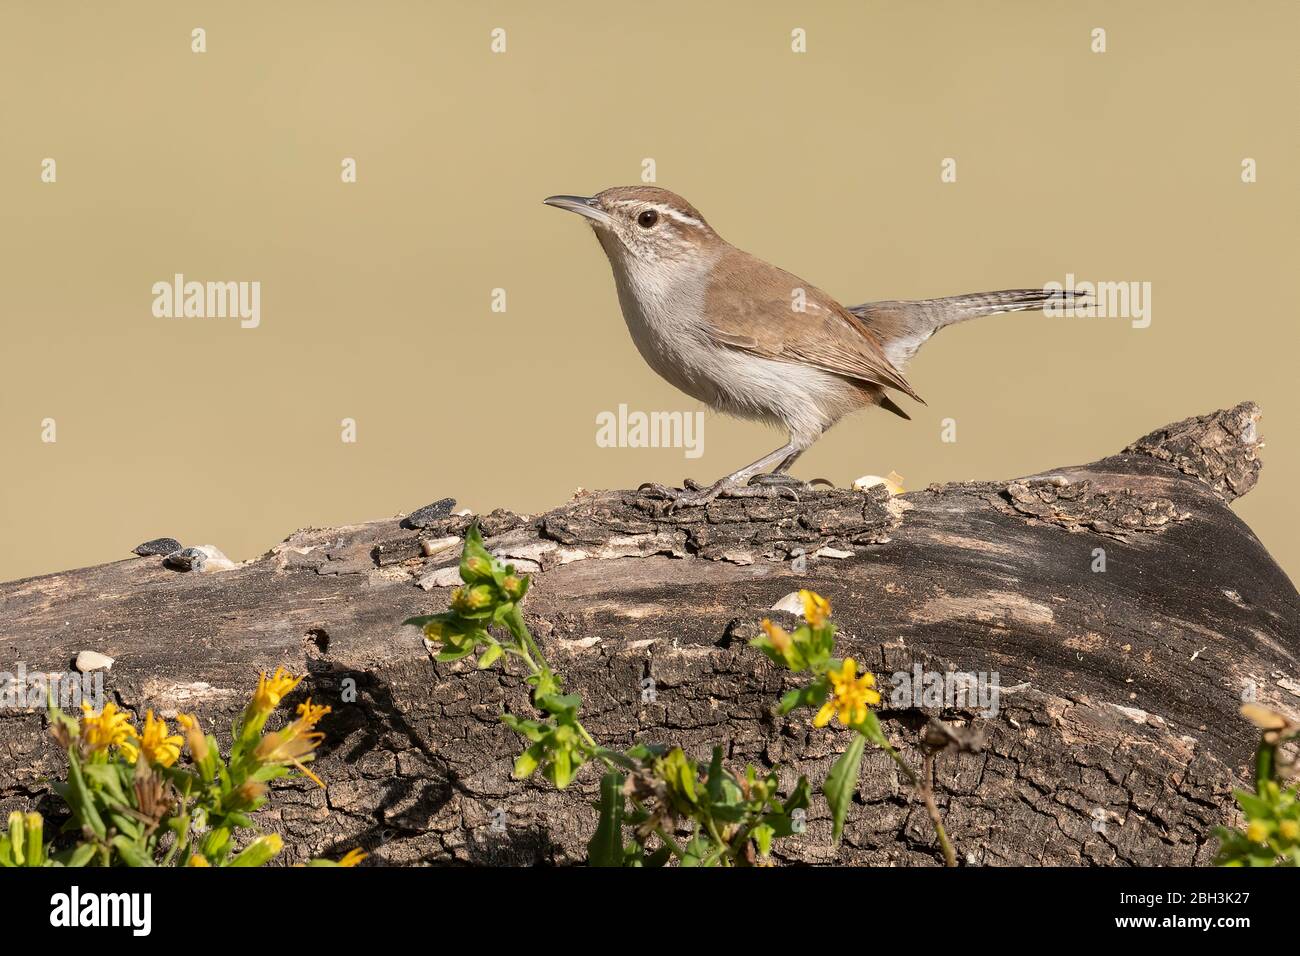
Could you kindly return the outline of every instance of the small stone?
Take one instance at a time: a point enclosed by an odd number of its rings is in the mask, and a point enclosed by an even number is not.
[[[770,610],[780,611],[784,611],[795,615],[802,616],[803,612],[803,604],[800,594],[797,592],[791,592],[783,597],[772,606]]]
[[[428,590],[438,587],[447,587],[458,586],[461,582],[458,564],[452,566],[431,570],[421,577],[417,583],[421,589]]]
[[[827,545],[814,552],[813,557],[841,560],[855,556],[855,552],[850,550],[838,549]]]
[[[891,471],[889,475],[884,477],[873,475],[865,475],[855,480],[852,485],[853,489],[857,491],[865,491],[878,485],[884,486],[891,496],[902,494],[904,490],[901,483],[903,478],[895,472]]]
[[[421,540],[420,544],[422,552],[425,557],[432,557],[445,551],[449,552],[460,547],[464,540],[458,536],[447,536],[434,539],[425,538]]]
[[[166,555],[181,550],[184,546],[174,538],[164,537],[147,541],[135,547],[133,553],[140,556],[147,556]]]
[[[164,557],[163,564],[173,570],[199,572],[206,571],[210,572],[234,569],[240,566],[232,561],[219,549],[211,545],[198,545],[173,552]]]
[[[196,545],[195,549],[206,555],[200,570],[208,572],[228,570],[240,567],[214,545]]]
[[[164,557],[163,564],[172,569],[180,571],[201,571],[207,559],[207,555],[198,548],[185,548],[170,553]]]
[[[75,668],[82,673],[87,673],[100,670],[110,670],[115,662],[114,658],[95,651],[83,650],[77,656],[75,660]]]
[[[450,516],[456,504],[456,499],[448,497],[424,506],[406,516],[401,523],[404,527],[419,529],[423,528],[432,523]]]

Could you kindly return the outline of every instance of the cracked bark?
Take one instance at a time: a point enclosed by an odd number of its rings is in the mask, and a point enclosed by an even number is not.
[[[1256,406],[1247,403],[1156,430],[1111,458],[1010,481],[948,484],[892,498],[883,491],[822,490],[799,501],[725,501],[667,517],[661,502],[626,490],[589,494],[537,518],[496,511],[479,519],[492,549],[537,574],[526,617],[552,662],[584,698],[585,723],[603,744],[622,747],[636,740],[677,743],[701,759],[719,741],[732,764],[778,765],[788,786],[800,772],[819,782],[848,740],[844,731],[813,731],[807,711],[775,719],[770,706],[793,682],[745,644],[774,602],[804,586],[832,600],[844,652],[871,666],[888,692],[891,673],[923,669],[998,673],[1002,706],[988,719],[969,709],[885,705],[881,724],[915,767],[927,715],[978,728],[988,740],[983,752],[938,757],[936,796],[961,862],[979,864],[1186,864],[1210,861],[1213,825],[1233,820],[1231,788],[1246,782],[1255,733],[1236,713],[1247,687],[1265,705],[1294,713],[1300,697],[1300,596],[1228,503],[1250,489],[1258,476]],[[279,783],[261,822],[285,835],[287,862],[362,846],[379,862],[574,863],[592,830],[598,773],[587,769],[568,791],[509,779],[518,741],[497,719],[502,709],[527,710],[526,690],[512,674],[432,663],[416,630],[399,626],[407,616],[445,608],[466,517],[301,530],[261,557],[227,572],[175,573],[151,556],[0,585],[0,670],[66,671],[80,650],[95,650],[117,659],[105,682],[109,697],[138,712],[196,711],[221,736],[260,671],[282,665],[310,675],[298,692],[334,706],[317,769],[328,789],[298,779]],[[784,860],[813,863],[937,865],[941,859],[924,807],[886,755],[869,751],[839,852],[830,848],[830,820],[820,797],[809,812],[807,832],[779,844]],[[39,712],[0,710],[0,810],[31,806],[57,813],[44,780],[64,771]],[[645,677],[653,678],[654,700],[641,699]],[[1097,548],[1105,550],[1105,572],[1093,571]]]

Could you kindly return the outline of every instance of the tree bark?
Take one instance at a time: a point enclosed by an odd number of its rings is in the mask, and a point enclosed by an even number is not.
[[[884,490],[821,489],[798,500],[725,500],[667,515],[664,502],[632,490],[589,493],[537,518],[497,510],[479,518],[490,549],[536,574],[525,616],[552,664],[584,701],[584,722],[602,744],[620,748],[637,741],[678,744],[702,760],[718,742],[731,765],[777,766],[787,787],[803,772],[816,786],[849,740],[847,731],[812,728],[808,710],[774,718],[771,706],[795,681],[746,645],[764,616],[793,623],[772,605],[804,586],[828,597],[840,628],[838,651],[875,671],[883,691],[882,726],[915,767],[928,716],[980,732],[983,749],[937,757],[935,797],[961,864],[1192,864],[1213,859],[1213,826],[1235,820],[1231,789],[1247,783],[1256,733],[1237,713],[1244,695],[1291,713],[1300,697],[1300,596],[1263,546],[1227,506],[1258,478],[1256,406],[1247,403],[1156,430],[1110,458],[1011,481],[948,484],[893,497]],[[171,571],[157,554],[0,585],[0,669],[62,672],[86,649],[116,659],[105,680],[108,698],[138,713],[196,712],[223,738],[260,672],[281,665],[310,675],[296,694],[333,706],[317,771],[326,789],[299,778],[278,783],[260,822],[284,834],[287,862],[363,847],[380,863],[578,863],[592,830],[599,774],[589,767],[567,791],[509,776],[520,742],[498,719],[502,709],[528,713],[527,691],[515,673],[433,663],[421,636],[404,618],[445,609],[468,517],[423,510],[415,522],[397,519],[297,532],[261,557],[228,570]],[[779,859],[808,863],[937,865],[942,861],[924,805],[885,755],[869,749],[841,848],[831,847],[829,811],[818,795],[804,833],[777,843]],[[58,809],[44,782],[65,770],[39,710],[0,710],[0,808]],[[932,708],[890,698],[891,674],[927,670],[996,675],[1000,706],[991,717],[965,705]]]

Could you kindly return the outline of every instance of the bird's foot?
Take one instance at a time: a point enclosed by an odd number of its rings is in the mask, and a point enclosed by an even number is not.
[[[702,486],[690,479],[684,480],[682,489],[670,488],[658,483],[644,483],[637,490],[651,492],[670,501],[666,514],[670,514],[679,507],[696,507],[706,505],[720,498],[734,498],[738,499],[757,498],[763,499],[784,498],[798,502],[799,498],[796,488],[808,487],[802,482],[783,476],[756,476],[745,485],[730,477],[726,477],[708,486]],[[774,477],[777,481],[758,480]]]

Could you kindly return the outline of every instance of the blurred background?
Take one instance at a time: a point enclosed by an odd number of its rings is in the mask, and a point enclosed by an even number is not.
[[[1253,398],[1263,406],[1264,470],[1259,486],[1233,506],[1294,578],[1300,565],[1300,409],[1295,399],[1298,145],[1294,45],[1300,7],[1290,2],[778,2],[377,2],[74,3],[9,0],[0,9],[0,272],[4,287],[0,360],[0,580],[114,560],[156,535],[215,545],[237,560],[259,554],[294,530],[390,516],[450,495],[469,508],[535,512],[562,503],[576,489],[717,478],[784,440],[764,427],[707,414],[703,457],[687,460],[682,449],[598,448],[595,417],[603,411],[698,409],[644,366],[623,325],[604,254],[577,217],[541,205],[543,197],[637,182],[650,158],[659,184],[687,196],[723,236],[850,303],[1040,285],[1066,279],[1151,283],[1150,327],[1120,319],[993,316],[942,332],[907,372],[929,407],[905,402],[915,421],[867,411],[830,431],[795,470],[844,484],[863,474],[901,473],[909,490],[937,481],[1008,478],[1107,456],[1158,425]],[[261,282],[261,323],[154,317],[152,285],[178,273],[188,280]],[[957,182],[940,182],[943,159],[956,159]],[[1244,159],[1256,160],[1258,182],[1242,183]],[[56,160],[57,182],[41,182],[44,159]],[[356,159],[356,183],[341,181],[344,159]],[[191,52],[193,29],[205,30],[206,53]],[[506,312],[492,312],[493,289],[506,289]],[[343,419],[356,420],[356,442],[341,441]],[[945,418],[956,420],[956,442],[940,440]],[[42,442],[43,420],[55,420],[57,442]],[[806,31],[806,53],[791,50],[794,29]],[[1105,29],[1106,52],[1094,53],[1093,29]]]

